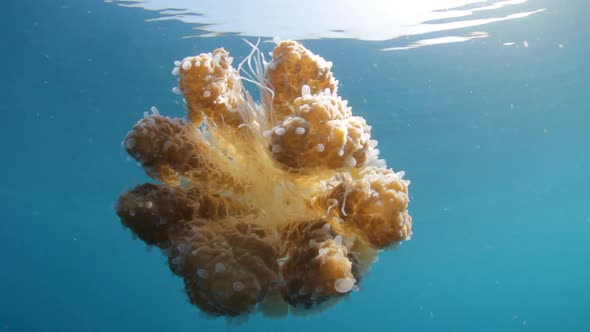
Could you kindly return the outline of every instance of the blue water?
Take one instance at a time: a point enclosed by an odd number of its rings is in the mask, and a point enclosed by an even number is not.
[[[236,36],[188,39],[178,37],[191,32],[191,26],[176,21],[144,22],[154,14],[91,0],[7,0],[3,13],[0,92],[1,131],[0,234],[0,331],[360,331],[590,331],[590,105],[587,94],[590,83],[589,48],[583,1],[532,1],[548,10],[527,19],[487,25],[488,38],[396,52],[379,52],[392,43],[345,40],[304,41],[305,46],[334,62],[334,72],[340,83],[340,94],[348,100],[355,113],[366,118],[389,166],[404,171],[412,181],[410,210],[414,221],[414,237],[398,249],[382,253],[360,291],[324,313],[315,316],[269,319],[256,315],[241,325],[228,324],[225,319],[208,319],[187,302],[180,279],[172,275],[159,251],[151,251],[122,228],[112,206],[122,192],[148,179],[121,149],[121,139],[142,114],[154,104],[166,115],[182,116],[184,111],[171,91],[176,79],[169,74],[174,60],[223,46],[239,59],[246,55],[250,48]],[[505,40],[528,41],[529,47],[503,47]]]

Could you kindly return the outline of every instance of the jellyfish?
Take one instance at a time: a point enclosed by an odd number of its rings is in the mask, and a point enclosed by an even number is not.
[[[362,117],[353,116],[351,108],[338,94],[338,83],[331,70],[332,64],[295,41],[283,41],[276,45],[268,62],[255,44],[251,44],[252,52],[236,67],[232,66],[233,59],[224,48],[175,61],[172,74],[178,77],[178,84],[172,91],[183,96],[187,106],[187,117],[182,119],[163,116],[156,109],[138,121],[124,139],[123,146],[155,182],[140,185],[121,195],[116,205],[116,211],[123,225],[146,244],[160,249],[173,273],[182,279],[189,301],[209,315],[231,317],[242,316],[258,312],[270,316],[311,313],[323,310],[356,291],[380,251],[395,247],[412,236],[412,219],[408,212],[408,182],[401,171],[395,172],[380,158],[376,140],[371,139],[371,128]],[[243,86],[247,81],[258,87],[260,98],[257,102]]]

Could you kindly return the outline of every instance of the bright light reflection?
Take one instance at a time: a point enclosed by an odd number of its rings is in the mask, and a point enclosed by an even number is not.
[[[289,0],[278,2],[274,0],[260,0],[256,1],[230,0],[203,1],[195,0],[104,0],[108,2],[116,2],[125,7],[138,7],[157,12],[161,16],[151,21],[175,19],[192,24],[198,24],[199,33],[189,37],[206,37],[229,33],[244,36],[302,40],[324,38],[345,38],[375,41],[391,40],[403,36],[412,36],[435,32],[480,26],[490,23],[523,18],[545,10],[522,11],[522,5],[529,0],[486,1],[482,0],[411,0],[407,1],[389,0]],[[437,41],[448,42],[442,37],[430,39],[429,46]],[[390,48],[384,50],[391,50],[412,48],[420,46]],[[468,41],[475,37],[458,37]],[[504,8],[510,10],[502,10],[503,16],[496,13]]]

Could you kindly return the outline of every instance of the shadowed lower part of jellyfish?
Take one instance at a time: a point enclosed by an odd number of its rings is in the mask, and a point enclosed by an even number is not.
[[[164,249],[170,245],[170,235],[183,232],[187,221],[191,219],[194,213],[192,202],[188,201],[187,196],[177,194],[176,190],[168,187],[147,183],[139,186],[121,196],[116,207],[116,210],[124,226],[128,227],[136,235],[148,245],[154,245]]]
[[[146,244],[159,247],[167,258],[170,270],[183,280],[189,301],[209,315],[235,317],[257,312],[273,317],[291,314],[313,313],[324,309],[355,291],[377,257],[378,252],[410,238],[412,222],[407,210],[409,181],[403,179],[403,172],[394,172],[380,159],[376,141],[371,139],[370,127],[363,118],[353,116],[351,107],[338,95],[337,82],[331,71],[332,64],[293,41],[284,41],[276,46],[268,63],[255,44],[251,54],[234,69],[228,51],[221,49],[176,61],[172,74],[179,77],[174,92],[182,94],[187,104],[187,119],[171,119],[158,113],[144,115],[126,136],[123,145],[127,151],[158,184],[142,184],[122,195],[115,208],[121,222]],[[261,90],[260,103],[255,102],[243,86],[243,80],[256,84]]]
[[[189,230],[173,239],[173,243],[169,256],[169,262],[171,270],[184,279],[186,290],[191,302],[211,313],[234,316],[251,310],[279,281],[276,241],[265,230],[254,224],[242,222],[230,217],[213,223],[206,219],[193,221]]]
[[[281,273],[284,277],[285,282],[281,292],[285,300],[292,305],[312,308],[332,297],[350,292],[360,278],[360,273],[357,260],[346,245],[342,243],[343,238],[334,231],[329,223],[324,220],[319,220],[311,222],[298,223],[288,226],[282,241],[288,244],[289,249],[286,262],[281,266]]]

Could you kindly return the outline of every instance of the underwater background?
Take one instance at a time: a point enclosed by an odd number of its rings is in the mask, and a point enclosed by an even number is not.
[[[182,38],[194,34],[193,25],[176,20],[149,21],[159,13],[95,0],[7,0],[3,13],[0,98],[2,162],[0,243],[3,266],[0,270],[0,331],[361,331],[590,331],[590,103],[587,98],[590,76],[586,1],[519,1],[522,11],[544,10],[531,16],[453,31],[460,35],[485,30],[485,38],[419,47],[403,47],[422,39],[438,37],[442,32],[377,41],[342,38],[303,39],[305,47],[334,63],[333,72],[340,82],[339,90],[357,115],[365,117],[389,167],[405,171],[410,184],[413,238],[395,250],[383,252],[359,291],[321,314],[271,319],[254,314],[241,324],[206,317],[189,304],[180,279],[172,275],[162,254],[131,238],[130,232],[122,227],[112,207],[121,193],[148,179],[120,145],[129,128],[153,105],[167,116],[184,116],[181,99],[170,91],[177,81],[170,74],[174,60],[223,47],[241,61],[251,48],[237,34],[221,34],[210,37]],[[263,51],[269,52],[274,44],[262,42]]]

